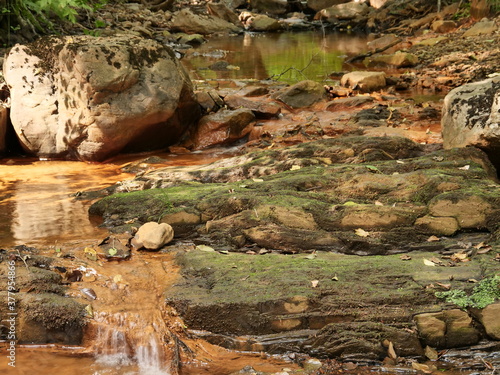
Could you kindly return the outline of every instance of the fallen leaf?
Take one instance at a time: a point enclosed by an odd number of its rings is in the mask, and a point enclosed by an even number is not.
[[[401,160],[396,160],[396,163],[401,164],[405,164],[405,162]]]
[[[80,290],[84,297],[90,300],[93,300],[97,299],[96,293],[95,293],[93,289],[89,288],[83,288]]]
[[[429,359],[432,360],[436,360],[438,359],[438,355],[437,351],[429,346],[426,346],[424,352],[425,356]]]
[[[347,206],[355,206],[359,204],[351,201],[348,201],[346,202],[342,205]]]
[[[400,259],[406,261],[406,260],[410,260],[412,259],[411,256],[407,255],[408,254],[404,254],[400,256]]]
[[[310,282],[312,283],[311,284],[313,288],[316,288],[318,285],[319,284],[319,280],[314,280]]]
[[[427,266],[435,266],[437,265],[433,262],[427,259],[423,259],[424,264]]]
[[[85,310],[86,311],[88,316],[92,318],[94,317],[93,309],[91,305],[86,305]]]
[[[456,253],[451,256],[451,260],[456,261],[454,262],[459,262],[466,261],[466,260],[468,256],[467,254],[463,252],[458,252],[460,253]]]
[[[366,165],[365,167],[371,171],[374,172],[380,172],[380,171],[377,167],[370,165]]]
[[[394,349],[393,343],[389,341],[388,350],[388,356],[393,359],[397,359],[397,355]]]
[[[366,231],[360,228],[359,228],[355,230],[355,234],[362,237],[367,237],[369,236],[369,232]]]
[[[468,279],[467,282],[474,283],[478,283],[478,280],[474,279],[470,278],[472,279]]]
[[[491,251],[492,250],[492,246],[487,246],[483,248],[482,248],[476,252],[478,253],[476,254],[485,254]]]
[[[258,178],[254,178],[253,181],[256,182],[262,182],[265,180]]]
[[[198,250],[208,252],[215,252],[214,248],[211,247],[206,245],[197,245],[196,248]]]
[[[290,170],[292,171],[301,169],[302,168],[298,165],[293,165]]]
[[[89,247],[85,247],[84,249],[84,253],[86,256],[88,258],[95,261],[97,260],[97,253],[94,249]]]
[[[383,203],[379,201],[376,201],[373,203],[377,206],[383,206],[384,204]]]
[[[337,281],[339,280],[336,274],[332,277],[332,279],[330,280]]]
[[[440,156],[435,156],[431,158],[434,160],[440,162],[444,160],[444,157]]]
[[[304,257],[306,259],[311,259],[311,260],[316,258],[317,256],[317,254],[314,250],[314,252]]]
[[[264,248],[262,248],[260,249],[258,254],[261,255],[263,255],[269,253],[270,251]]]
[[[431,369],[428,365],[422,364],[416,362],[412,362],[412,368],[418,371],[421,371],[425,373],[432,373],[432,371]]]
[[[427,240],[427,242],[433,242],[440,241],[440,239],[436,236],[432,235],[434,236],[430,236]]]
[[[117,254],[117,249],[115,248],[109,248],[108,250],[108,254],[111,256],[113,256]]]
[[[443,262],[439,259],[435,257],[433,257],[429,260],[432,262],[438,265],[443,265]]]
[[[122,281],[122,276],[119,274],[118,274],[113,277],[113,281],[114,283],[118,283]]]
[[[443,288],[448,290],[451,289],[451,284],[445,284],[437,282],[435,283]]]
[[[229,251],[227,250],[219,250],[218,252],[221,254],[228,255],[229,253]]]
[[[457,168],[460,170],[468,170],[470,169],[470,165],[466,165],[462,167]]]

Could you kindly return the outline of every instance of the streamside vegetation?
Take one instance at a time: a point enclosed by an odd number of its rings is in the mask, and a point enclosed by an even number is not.
[[[19,37],[30,39],[38,35],[46,34],[63,33],[65,24],[76,24],[78,20],[79,15],[89,15],[106,4],[108,0],[0,0],[0,42],[2,47],[10,45],[17,41]]]

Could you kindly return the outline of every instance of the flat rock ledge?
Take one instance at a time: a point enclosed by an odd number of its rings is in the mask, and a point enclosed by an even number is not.
[[[91,206],[90,213],[104,217],[104,225],[115,231],[127,231],[153,219],[170,224],[176,233],[173,242],[161,250],[174,252],[181,269],[181,277],[167,294],[167,303],[177,310],[193,333],[219,345],[238,350],[266,351],[270,353],[301,352],[321,358],[338,358],[351,361],[382,361],[387,354],[387,342],[392,342],[398,357],[422,358],[425,346],[444,348],[473,345],[483,339],[495,339],[496,327],[479,328],[472,312],[460,312],[454,305],[436,297],[435,293],[450,288],[472,290],[471,279],[479,280],[498,271],[499,193],[496,172],[483,152],[473,147],[445,150],[431,150],[406,138],[388,137],[346,137],[316,141],[282,149],[260,151],[222,160],[203,167],[157,169],[99,192],[83,195],[82,199],[108,195]],[[445,333],[428,334],[426,319],[434,321]]]

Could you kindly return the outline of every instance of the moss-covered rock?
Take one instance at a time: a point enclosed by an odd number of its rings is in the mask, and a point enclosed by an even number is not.
[[[474,230],[495,232],[498,228],[493,223],[499,214],[499,195],[495,172],[484,153],[474,148],[440,151],[426,154],[421,146],[403,138],[389,138],[347,137],[312,142],[280,150],[263,151],[223,160],[195,170],[175,171],[160,169],[139,177],[143,186],[157,187],[149,190],[113,194],[92,205],[91,213],[104,216],[104,224],[113,229],[130,222],[137,226],[146,221],[170,221],[182,213],[195,219],[182,225],[182,234],[207,235],[211,241],[232,250],[239,250],[253,243],[266,248],[288,251],[323,250],[359,254],[383,254],[410,250],[420,246],[425,247],[426,239],[431,235],[451,235],[464,231]],[[444,230],[440,224],[443,220],[448,224]],[[356,229],[364,229],[362,236]]]
[[[76,345],[81,343],[85,322],[85,306],[65,296],[65,288],[62,284],[62,277],[58,273],[40,267],[48,267],[53,261],[49,258],[34,254],[32,248],[25,248],[20,252],[3,252],[0,256],[0,284],[7,286],[0,293],[1,300],[7,302],[0,305],[0,319],[3,323],[12,318],[15,326],[15,338],[19,344],[43,344],[52,343]],[[1,324],[0,329],[0,339],[6,339],[11,332],[9,324]],[[21,255],[24,260],[20,259]]]
[[[273,252],[261,255],[209,252],[194,250],[178,252],[176,260],[181,267],[181,277],[167,293],[167,303],[175,307],[189,328],[211,333],[202,336],[212,342],[229,348],[250,350],[261,347],[274,351],[301,350],[325,357],[362,358],[381,359],[388,351],[381,344],[386,339],[394,343],[398,356],[421,355],[421,348],[412,318],[415,314],[445,310],[449,304],[435,297],[436,283],[450,283],[455,289],[468,285],[467,280],[494,271],[496,265],[491,255],[484,255],[471,261],[457,264],[453,267],[429,267],[423,260],[439,257],[439,253],[415,252],[407,262],[395,255],[364,257],[327,253],[285,255]],[[462,341],[459,334],[451,334],[445,343],[455,346]],[[467,332],[469,338],[479,339],[478,331],[471,329]],[[251,334],[249,339],[231,337]],[[439,316],[448,316],[446,312],[439,312]],[[462,327],[454,323],[453,329]]]

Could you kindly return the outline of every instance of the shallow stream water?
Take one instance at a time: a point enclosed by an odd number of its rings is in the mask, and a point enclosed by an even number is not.
[[[320,82],[327,81],[332,73],[353,69],[352,65],[344,63],[348,56],[352,56],[366,51],[367,36],[361,35],[354,35],[335,33],[328,33],[324,34],[320,31],[310,31],[297,33],[273,33],[269,34],[249,33],[233,37],[216,37],[197,48],[188,52],[182,61],[193,79],[222,81],[227,80],[246,80],[250,79],[259,80],[273,79],[292,84],[302,80],[308,79]],[[217,68],[212,65],[223,60],[229,64],[226,68]]]

